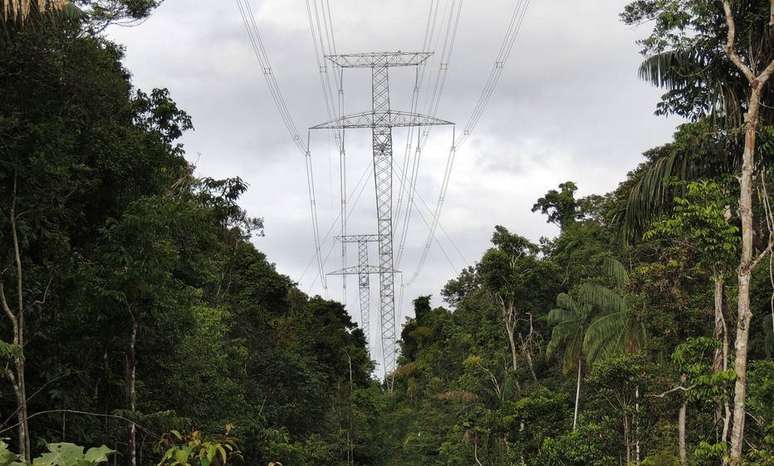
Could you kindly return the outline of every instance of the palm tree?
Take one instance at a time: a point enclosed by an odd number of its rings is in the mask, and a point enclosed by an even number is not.
[[[557,296],[557,308],[550,311],[547,317],[548,322],[554,325],[551,338],[547,347],[547,355],[551,356],[563,345],[562,370],[566,373],[577,368],[576,398],[573,425],[573,430],[577,428],[577,423],[582,375],[584,360],[589,367],[599,358],[623,352],[635,352],[640,350],[645,340],[644,327],[634,313],[625,289],[629,284],[629,276],[624,266],[617,260],[611,258],[604,261],[605,274],[615,283],[614,289],[591,283],[584,283],[576,289],[577,300],[570,295],[563,293]]]
[[[603,263],[604,272],[612,281],[614,286],[610,288],[591,283],[586,283],[580,286],[578,292],[581,300],[594,308],[598,316],[589,327],[584,338],[584,349],[588,361],[592,362],[598,358],[624,352],[634,353],[640,350],[644,344],[646,337],[644,325],[636,315],[631,304],[631,297],[627,294],[626,289],[630,283],[630,278],[626,269],[620,261],[608,257]]]
[[[641,351],[646,339],[646,332],[643,324],[636,314],[626,290],[630,284],[630,277],[622,263],[612,258],[607,258],[603,263],[606,274],[613,283],[613,288],[607,288],[601,285],[588,283],[580,286],[579,293],[583,300],[592,305],[599,314],[589,327],[584,338],[584,350],[590,363],[598,358],[626,352],[633,353]],[[639,385],[635,389],[635,452],[636,464],[640,463],[639,420]],[[630,444],[626,442],[627,459],[629,458]],[[628,429],[626,417],[624,417],[624,430]]]
[[[560,346],[564,346],[562,361],[562,369],[566,374],[577,368],[577,377],[575,403],[573,419],[573,430],[577,428],[577,424],[584,355],[584,342],[587,330],[591,322],[592,316],[592,308],[589,304],[576,302],[570,294],[562,293],[557,296],[556,301],[558,307],[548,312],[547,321],[554,325],[549,343],[546,349],[547,357],[551,356],[558,350]]]

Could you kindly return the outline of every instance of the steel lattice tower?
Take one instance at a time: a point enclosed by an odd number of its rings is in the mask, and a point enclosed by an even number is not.
[[[419,66],[433,54],[429,52],[374,52],[325,56],[340,68],[370,68],[372,76],[372,111],[348,115],[336,120],[312,127],[312,129],[370,128],[372,132],[372,146],[377,212],[377,229],[379,264],[377,271],[379,275],[380,294],[379,305],[382,340],[382,354],[386,376],[394,370],[396,355],[396,341],[397,325],[395,317],[395,297],[393,245],[392,198],[393,179],[392,170],[393,157],[392,128],[399,127],[441,125],[452,125],[451,122],[416,113],[393,111],[390,106],[389,69],[393,67]]]
[[[351,267],[342,269],[338,271],[331,272],[330,275],[351,275],[356,274],[358,278],[359,299],[361,318],[361,326],[366,336],[367,340],[370,340],[370,274],[379,272],[379,268],[373,268],[369,266],[369,259],[368,242],[378,242],[380,236],[372,234],[365,234],[363,235],[349,235],[336,237],[343,243],[358,243],[358,264],[355,270]]]

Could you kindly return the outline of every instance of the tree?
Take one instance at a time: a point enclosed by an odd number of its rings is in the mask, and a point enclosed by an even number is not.
[[[625,241],[631,244],[640,239],[653,223],[670,214],[674,208],[674,197],[685,197],[687,183],[708,180],[724,183],[740,165],[731,154],[736,150],[736,143],[724,133],[717,130],[715,122],[708,117],[697,121],[680,125],[674,134],[672,142],[645,152],[646,161],[629,174],[629,179],[619,187],[619,191],[625,198],[624,206],[616,215],[615,221]]]
[[[559,185],[560,192],[554,189],[550,190],[533,205],[532,212],[540,211],[544,214],[548,216],[547,222],[557,224],[563,230],[573,223],[584,216],[578,209],[579,205],[575,199],[574,194],[578,189],[576,184],[570,180]]]
[[[725,279],[737,250],[739,228],[728,223],[728,196],[719,183],[708,181],[687,183],[685,197],[677,197],[673,200],[675,205],[671,216],[655,223],[652,228],[644,235],[645,239],[663,238],[675,242],[676,246],[693,252],[699,268],[709,272],[713,284],[714,330],[713,334],[718,343],[713,360],[712,368],[715,373],[728,369],[729,341],[724,309],[724,287]],[[726,397],[722,396],[718,401],[718,406],[724,408],[724,414],[716,416],[723,421],[723,433],[721,437],[725,442],[730,424],[730,409]]]
[[[774,59],[769,55],[768,62],[759,63],[751,56],[745,64],[737,51],[735,17],[730,0],[723,0],[723,7],[728,28],[725,52],[729,59],[741,72],[749,83],[750,88],[744,120],[744,148],[742,154],[742,168],[740,182],[739,213],[742,225],[742,243],[738,274],[739,289],[737,319],[737,333],[735,343],[735,363],[736,379],[734,401],[733,426],[730,455],[732,464],[740,464],[744,440],[744,428],[746,417],[745,405],[747,382],[747,363],[749,328],[752,315],[750,304],[750,282],[753,271],[757,265],[767,254],[771,254],[774,243],[774,237],[770,231],[768,243],[765,250],[754,257],[753,246],[753,210],[752,201],[757,129],[759,123],[761,99],[767,82],[774,71]],[[769,27],[774,31],[774,0],[770,0],[771,4]]]
[[[732,464],[740,464],[744,441],[746,374],[750,320],[752,316],[750,305],[750,278],[755,267],[772,248],[771,234],[768,243],[756,257],[754,252],[753,183],[755,167],[756,138],[761,117],[761,99],[771,94],[766,85],[774,69],[770,37],[773,24],[774,2],[722,0],[722,8],[702,0],[672,0],[664,2],[652,0],[639,0],[628,5],[623,15],[624,21],[631,24],[650,19],[657,22],[651,36],[642,41],[644,53],[655,53],[650,70],[664,68],[668,73],[649,73],[655,82],[671,89],[662,99],[663,109],[687,116],[701,117],[720,107],[728,128],[733,128],[735,121],[742,120],[743,146],[741,157],[740,193],[738,205],[742,238],[738,272],[737,328],[735,344],[735,367],[737,378],[735,388],[730,458]],[[744,43],[737,42],[737,29],[741,31]],[[698,72],[685,73],[686,67]],[[763,121],[771,121],[764,112]]]
[[[721,372],[713,372],[708,354],[714,352],[719,345],[718,341],[710,338],[700,337],[691,339],[677,346],[672,355],[672,362],[679,373],[679,384],[659,395],[653,395],[654,397],[663,398],[668,394],[677,393],[681,394],[680,406],[678,414],[678,449],[681,466],[688,465],[687,433],[688,405],[690,401],[705,401],[709,399],[716,399],[726,381],[733,380],[733,373]],[[720,444],[725,444],[725,438],[721,438]]]
[[[526,360],[533,380],[537,379],[529,344],[533,335],[533,315],[536,299],[545,297],[546,290],[546,279],[550,269],[549,265],[541,261],[538,256],[538,247],[521,236],[512,234],[504,227],[497,225],[492,238],[493,247],[488,250],[482,259],[479,268],[484,284],[500,306],[502,318],[509,344],[513,372],[518,372],[518,355],[520,351]],[[521,341],[521,346],[516,342],[518,326],[526,321],[528,325],[527,335],[518,334]]]
[[[562,344],[564,348],[562,362],[562,370],[567,371],[577,368],[577,379],[573,420],[573,431],[577,429],[577,424],[580,396],[583,364],[585,353],[584,349],[585,345],[586,331],[592,320],[592,306],[585,303],[577,303],[571,295],[563,293],[558,295],[556,300],[557,308],[551,310],[547,316],[547,322],[554,325],[546,351],[547,356],[551,356]]]
[[[619,411],[613,420],[621,426],[623,431],[623,443],[625,450],[625,464],[633,464],[632,457],[632,417],[637,415],[639,401],[638,390],[645,382],[645,362],[642,355],[634,354],[617,354],[602,359],[593,366],[589,374],[588,383],[592,391],[602,398],[609,406]],[[639,463],[638,440],[638,432],[636,432],[636,417],[635,419],[635,440],[634,464]]]

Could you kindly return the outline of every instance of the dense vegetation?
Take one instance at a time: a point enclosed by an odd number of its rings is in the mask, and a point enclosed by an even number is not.
[[[414,299],[414,317],[403,323],[398,369],[383,382],[375,380],[364,337],[341,304],[305,295],[254,246],[253,238],[263,234],[263,219],[250,217],[237,203],[248,186],[239,178],[218,180],[196,177],[177,140],[193,123],[163,89],[137,90],[120,62],[123,50],[100,34],[107,24],[146,17],[159,2],[145,0],[42,2],[25,11],[4,0],[0,39],[0,302],[5,316],[0,322],[0,438],[8,437],[18,458],[0,440],[0,466],[19,461],[66,465],[121,461],[127,464],[222,464],[228,462],[295,465],[573,465],[774,464],[774,304],[770,262],[774,221],[768,192],[774,154],[771,72],[773,9],[766,0],[636,0],[621,15],[626,24],[654,23],[653,33],[643,39],[642,78],[667,89],[656,111],[687,118],[669,143],[645,152],[645,160],[611,193],[580,198],[570,180],[537,198],[534,208],[561,229],[558,236],[533,242],[501,226],[495,226],[489,251],[442,288],[443,307],[432,308],[429,295]]]

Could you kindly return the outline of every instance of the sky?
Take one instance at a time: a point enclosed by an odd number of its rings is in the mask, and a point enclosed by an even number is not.
[[[403,289],[398,321],[411,314],[408,299],[432,293],[434,305],[441,305],[439,290],[465,266],[474,264],[488,247],[493,228],[499,224],[534,241],[559,233],[541,214],[530,211],[537,198],[568,179],[579,185],[579,196],[611,191],[641,161],[644,150],[668,142],[679,121],[652,115],[660,92],[637,78],[640,57],[636,40],[647,34],[647,26],[629,27],[618,19],[626,0],[531,0],[518,39],[493,97],[469,141],[458,150],[436,238],[415,281]],[[201,1],[166,0],[145,23],[132,27],[111,27],[108,36],[126,47],[125,63],[138,89],[167,88],[180,107],[192,116],[195,129],[181,140],[198,175],[218,178],[239,176],[251,186],[240,202],[250,215],[264,218],[266,236],[253,238],[255,245],[305,292],[344,301],[355,321],[360,321],[356,277],[349,277],[345,297],[341,277],[328,277],[325,290],[317,270],[304,159],[285,130],[250,45],[235,0]],[[285,101],[299,131],[306,137],[306,128],[328,120],[305,0],[249,0]],[[456,40],[448,62],[447,79],[436,116],[464,126],[483,88],[508,25],[515,0],[467,0],[463,2]],[[329,0],[338,53],[421,49],[431,0]],[[452,136],[451,129],[433,129],[423,152],[416,186],[419,213],[413,212],[396,281],[405,283],[415,274],[428,232],[422,214],[429,222],[431,215],[421,202],[434,206],[439,193]],[[339,233],[339,154],[329,133],[314,132],[310,144],[325,272],[342,268],[341,249],[333,237]],[[351,130],[346,133],[347,179],[350,204],[349,233],[376,233],[375,200],[369,130]],[[370,110],[370,72],[351,68],[344,73],[345,114]],[[416,71],[396,68],[390,74],[392,109],[408,110]],[[428,64],[418,110],[425,113],[440,60],[435,58]],[[395,166],[403,162],[406,131],[394,130]],[[371,340],[376,340],[377,279],[372,277]],[[440,0],[439,27],[444,28],[449,0]],[[349,247],[346,265],[356,265],[357,248]],[[376,264],[376,249],[370,250],[370,262]],[[352,192],[360,179],[363,190]]]

